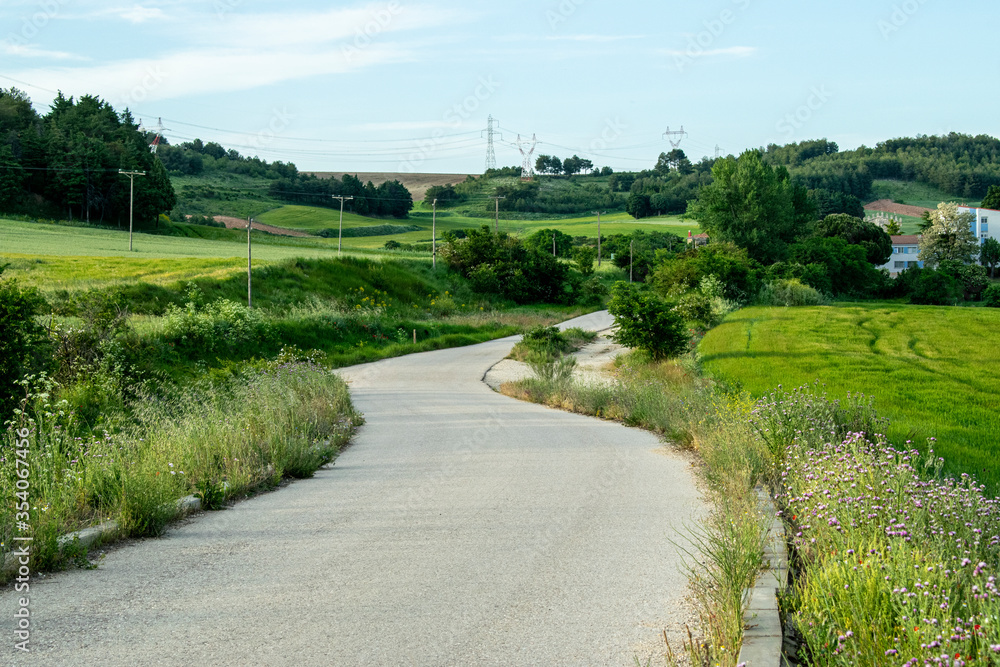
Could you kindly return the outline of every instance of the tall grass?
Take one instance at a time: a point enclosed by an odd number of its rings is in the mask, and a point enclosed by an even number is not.
[[[35,540],[34,568],[43,569],[59,566],[61,556],[56,542],[59,535],[109,519],[116,520],[124,536],[159,535],[176,513],[174,501],[193,492],[222,492],[228,498],[279,482],[283,477],[308,477],[321,466],[333,460],[362,418],[353,410],[345,383],[329,371],[308,362],[287,362],[248,369],[227,381],[198,384],[155,395],[141,395],[128,414],[119,415],[118,426],[98,437],[85,435],[65,403],[50,403],[51,383],[44,382],[26,398],[24,409],[6,431],[0,466],[0,495],[13,501],[18,478],[15,429],[27,430],[30,510],[26,521]],[[0,504],[0,539],[8,549],[14,535],[21,535],[11,503]]]

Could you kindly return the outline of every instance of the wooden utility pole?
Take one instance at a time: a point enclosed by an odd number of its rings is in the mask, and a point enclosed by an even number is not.
[[[247,233],[248,251],[247,277],[248,281],[248,308],[252,308],[252,247],[251,242],[252,218],[248,217]]]
[[[630,283],[634,282],[633,281],[633,273],[634,251],[634,239],[630,243],[630,266],[629,264],[630,272]]]
[[[436,205],[438,200],[434,199],[432,203],[432,267],[436,270]]]
[[[134,196],[134,178],[137,176],[145,176],[147,172],[133,171],[126,171],[119,169],[119,174],[130,177],[130,207],[129,230],[129,252],[133,252],[133,218]]]
[[[555,257],[557,256],[556,241],[556,234],[557,233],[553,232],[553,256]]]
[[[495,199],[495,232],[498,236],[499,232],[499,226],[498,222],[499,218],[499,201],[507,198],[500,196],[494,196],[493,199]]]
[[[601,211],[594,212],[597,216],[598,246],[597,244],[598,256],[598,268],[602,267],[601,266],[602,260],[602,253],[601,230],[601,217],[602,213]]]
[[[342,247],[343,212],[344,204],[344,200],[353,200],[353,196],[349,197],[339,196],[332,196],[333,199],[340,199],[340,218],[338,238],[338,255],[341,253]]]

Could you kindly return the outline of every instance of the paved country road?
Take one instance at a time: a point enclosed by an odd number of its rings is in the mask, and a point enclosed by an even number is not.
[[[673,543],[706,512],[687,458],[664,450],[655,437],[639,430],[518,402],[494,393],[480,381],[487,369],[509,352],[515,338],[470,347],[425,353],[342,370],[368,423],[334,466],[280,490],[186,522],[159,539],[144,540],[111,551],[98,570],[58,573],[32,585],[32,654],[13,651],[14,591],[2,591],[3,665],[631,665],[656,653],[659,633],[687,615],[682,606],[686,584]],[[605,312],[567,323],[597,330],[610,325]]]

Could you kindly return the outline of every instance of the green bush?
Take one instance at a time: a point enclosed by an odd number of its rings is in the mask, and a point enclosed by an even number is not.
[[[796,279],[787,279],[768,283],[764,286],[758,296],[757,303],[764,306],[780,306],[784,307],[824,305],[826,298],[816,289],[803,283]]]
[[[585,276],[591,276],[594,272],[594,265],[597,255],[596,248],[586,245],[575,248],[573,254],[574,260],[581,273]]]
[[[608,305],[608,310],[614,317],[618,329],[614,337],[617,342],[627,347],[647,350],[654,359],[663,359],[677,356],[686,350],[688,345],[688,335],[683,319],[673,311],[675,304],[661,300],[653,293],[641,290],[635,285],[618,281],[612,289],[612,297]]]
[[[922,269],[912,284],[912,290],[910,294],[910,300],[912,304],[935,305],[955,305],[963,292],[963,286],[955,279],[946,273],[932,269]]]
[[[983,301],[986,306],[1000,308],[1000,284],[992,284],[983,292]]]
[[[0,424],[7,420],[19,401],[19,390],[16,383],[25,375],[37,373],[52,366],[51,348],[44,328],[34,320],[45,301],[33,288],[21,288],[14,279],[0,280]]]
[[[197,349],[208,352],[257,346],[270,340],[272,336],[271,326],[260,312],[238,303],[223,299],[204,305],[200,305],[200,293],[195,286],[189,289],[189,300],[183,310],[172,304],[168,306],[164,318],[164,338],[170,343],[186,349]]]

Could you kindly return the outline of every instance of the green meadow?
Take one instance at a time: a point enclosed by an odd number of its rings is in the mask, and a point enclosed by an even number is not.
[[[973,473],[993,490],[1000,489],[1000,366],[996,359],[997,333],[1000,329],[1000,309],[916,306],[881,303],[877,304],[842,304],[826,307],[794,308],[748,308],[734,313],[702,340],[699,350],[705,371],[742,387],[755,396],[762,396],[781,384],[786,390],[819,380],[832,399],[860,393],[873,397],[878,413],[891,420],[887,435],[896,446],[909,440],[922,447],[929,436],[937,439],[933,449],[945,459],[948,473]]]

